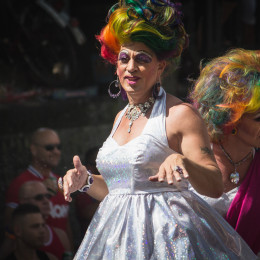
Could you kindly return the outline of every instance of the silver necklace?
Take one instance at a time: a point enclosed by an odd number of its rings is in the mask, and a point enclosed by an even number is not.
[[[150,97],[147,102],[136,105],[132,105],[128,104],[127,113],[125,114],[126,118],[127,118],[130,120],[129,124],[128,133],[132,132],[131,131],[131,128],[133,124],[133,120],[134,121],[140,117],[140,115],[145,116],[150,107],[154,104],[155,100],[153,97]]]
[[[243,157],[240,161],[236,162],[233,161],[230,156],[225,150],[221,143],[219,144],[221,148],[221,149],[226,157],[227,157],[229,161],[234,167],[235,168],[233,173],[230,174],[230,181],[235,184],[239,184],[238,183],[240,179],[240,176],[238,172],[237,171],[237,167],[243,163],[250,158],[251,154],[253,154],[253,148],[244,158]]]

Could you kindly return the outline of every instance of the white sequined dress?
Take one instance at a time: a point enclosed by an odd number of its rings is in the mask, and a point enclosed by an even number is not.
[[[149,182],[148,177],[156,174],[159,167],[166,157],[174,152],[168,145],[165,126],[166,104],[166,94],[162,87],[154,105],[149,119],[143,130],[141,135],[124,145],[120,145],[113,139],[113,135],[127,109],[125,108],[119,117],[109,137],[104,143],[97,156],[97,167],[107,183],[109,193],[104,199],[96,212],[74,259],[81,260],[87,259],[92,260],[136,260],[197,259],[201,260],[206,259],[242,259],[251,260],[256,258],[254,254],[240,237],[219,214],[195,194],[188,190],[188,180],[173,184]]]

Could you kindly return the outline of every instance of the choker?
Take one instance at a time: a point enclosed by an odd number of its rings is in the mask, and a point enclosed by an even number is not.
[[[128,133],[132,132],[131,131],[131,128],[133,124],[133,120],[134,121],[140,117],[140,115],[145,116],[150,107],[154,104],[156,98],[150,97],[147,102],[143,103],[144,104],[132,105],[128,104],[127,112],[126,112],[125,116],[130,120],[129,124]]]
[[[229,161],[234,167],[235,168],[233,173],[230,174],[230,181],[235,184],[237,185],[240,179],[240,176],[238,172],[237,171],[237,167],[239,166],[251,157],[252,154],[254,158],[254,149],[253,149],[243,158],[240,161],[236,162],[233,161],[230,156],[225,150],[221,143],[219,143],[220,147],[222,151]]]

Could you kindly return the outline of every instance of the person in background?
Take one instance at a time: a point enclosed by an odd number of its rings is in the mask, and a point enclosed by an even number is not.
[[[50,200],[51,196],[43,182],[39,181],[28,181],[21,186],[19,190],[19,205],[26,204],[30,204],[34,205],[38,207],[43,217],[45,222],[48,218],[50,213]],[[62,229],[45,224],[45,232],[44,243],[39,249],[45,252],[53,255],[59,260],[63,260],[66,255],[66,260],[72,259],[72,254],[69,240],[67,235]],[[6,237],[4,243],[6,245],[11,245],[5,248],[4,255],[11,253],[15,247],[15,240],[17,239],[8,240],[8,237]]]
[[[59,165],[61,154],[61,143],[57,132],[49,128],[40,128],[32,133],[30,141],[31,162],[27,169],[16,177],[10,184],[7,190],[5,199],[6,199],[5,219],[6,235],[10,241],[13,237],[10,220],[13,211],[17,206],[19,202],[19,198],[18,193],[21,186],[28,181],[40,181],[44,182],[48,190],[51,195],[50,204],[51,209],[49,217],[47,220],[48,224],[54,227],[58,227],[66,232],[70,240],[71,246],[73,241],[69,218],[69,207],[68,202],[65,201],[62,193],[58,190],[57,181],[59,176],[53,173],[52,170]],[[10,248],[7,243],[0,248],[1,255],[4,256],[3,248]]]
[[[260,50],[248,50],[237,48],[229,51],[224,55],[211,60],[201,70],[200,75],[194,84],[194,87],[190,94],[191,100],[202,116],[206,124],[210,136],[214,154],[222,174],[222,178],[224,185],[224,193],[220,198],[215,199],[204,196],[202,197],[223,216],[244,239],[255,253],[260,255],[260,227],[259,223],[260,215],[260,153],[259,149],[260,145]]]
[[[30,204],[24,204],[19,206],[13,211],[12,218],[12,222],[14,233],[16,238],[15,241],[16,245],[14,251],[4,260],[57,260],[56,257],[48,253],[46,253],[38,249],[43,246],[44,242],[46,229],[45,226],[45,222],[41,213],[38,207],[34,205]]]
[[[25,183],[21,187],[19,191],[19,203],[22,204],[29,203],[37,206],[40,210],[45,221],[47,220],[50,214],[50,200],[51,196],[43,182],[37,181],[30,181]],[[44,242],[44,245],[40,248],[42,251],[50,253],[57,257],[58,260],[63,260],[65,256],[68,260],[70,255],[72,260],[72,251],[68,236],[65,231],[59,228],[46,224],[46,234]]]
[[[21,185],[25,182],[35,180],[39,180],[44,182],[49,191],[52,195],[51,200],[51,214],[47,222],[66,231],[71,228],[69,226],[68,216],[69,206],[62,196],[58,189],[57,180],[59,176],[53,173],[52,170],[59,165],[61,154],[61,143],[57,132],[52,129],[46,128],[39,128],[32,134],[30,142],[30,150],[32,158],[31,163],[27,169],[16,177],[10,184],[6,194],[6,216],[10,215],[10,212],[18,205],[18,192]]]
[[[71,201],[71,193],[77,191],[86,192],[91,196],[102,201],[90,224],[85,236],[74,258],[74,260],[149,259],[256,259],[255,255],[234,229],[201,198],[188,189],[189,182],[199,193],[213,197],[220,197],[223,191],[221,175],[210,146],[209,137],[204,122],[194,107],[165,92],[161,85],[161,81],[165,68],[177,64],[183,50],[187,45],[187,36],[181,18],[179,6],[167,0],[149,1],[126,0],[117,2],[109,11],[106,25],[97,37],[101,44],[101,56],[115,65],[117,78],[114,83],[118,93],[112,92],[112,85],[109,89],[111,96],[116,97],[122,93],[129,103],[124,109],[117,114],[111,133],[97,154],[97,168],[101,175],[90,174],[77,156],[73,156],[74,169],[67,171],[66,175],[58,181],[60,188],[63,188],[65,199]],[[170,156],[174,163],[170,167],[163,161]]]

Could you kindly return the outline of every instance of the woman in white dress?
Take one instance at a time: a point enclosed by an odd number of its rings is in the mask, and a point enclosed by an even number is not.
[[[75,256],[75,259],[138,260],[149,259],[153,260],[176,259],[255,259],[255,255],[229,224],[200,198],[188,189],[189,182],[200,193],[213,197],[219,197],[223,191],[221,174],[210,148],[209,138],[203,120],[192,106],[184,103],[179,99],[165,92],[161,85],[161,76],[167,66],[175,65],[187,43],[187,38],[177,6],[169,1],[121,1],[110,9],[108,23],[103,29],[98,37],[101,44],[101,56],[116,66],[117,79],[116,87],[128,100],[129,104],[117,114],[111,133],[99,151],[96,162],[101,176],[93,175],[82,165],[78,156],[73,158],[75,168],[68,171],[58,184],[63,188],[65,199],[71,201],[70,193],[80,190],[102,201]],[[175,159],[172,169],[162,162],[170,155]],[[111,95],[118,96],[110,90]]]

